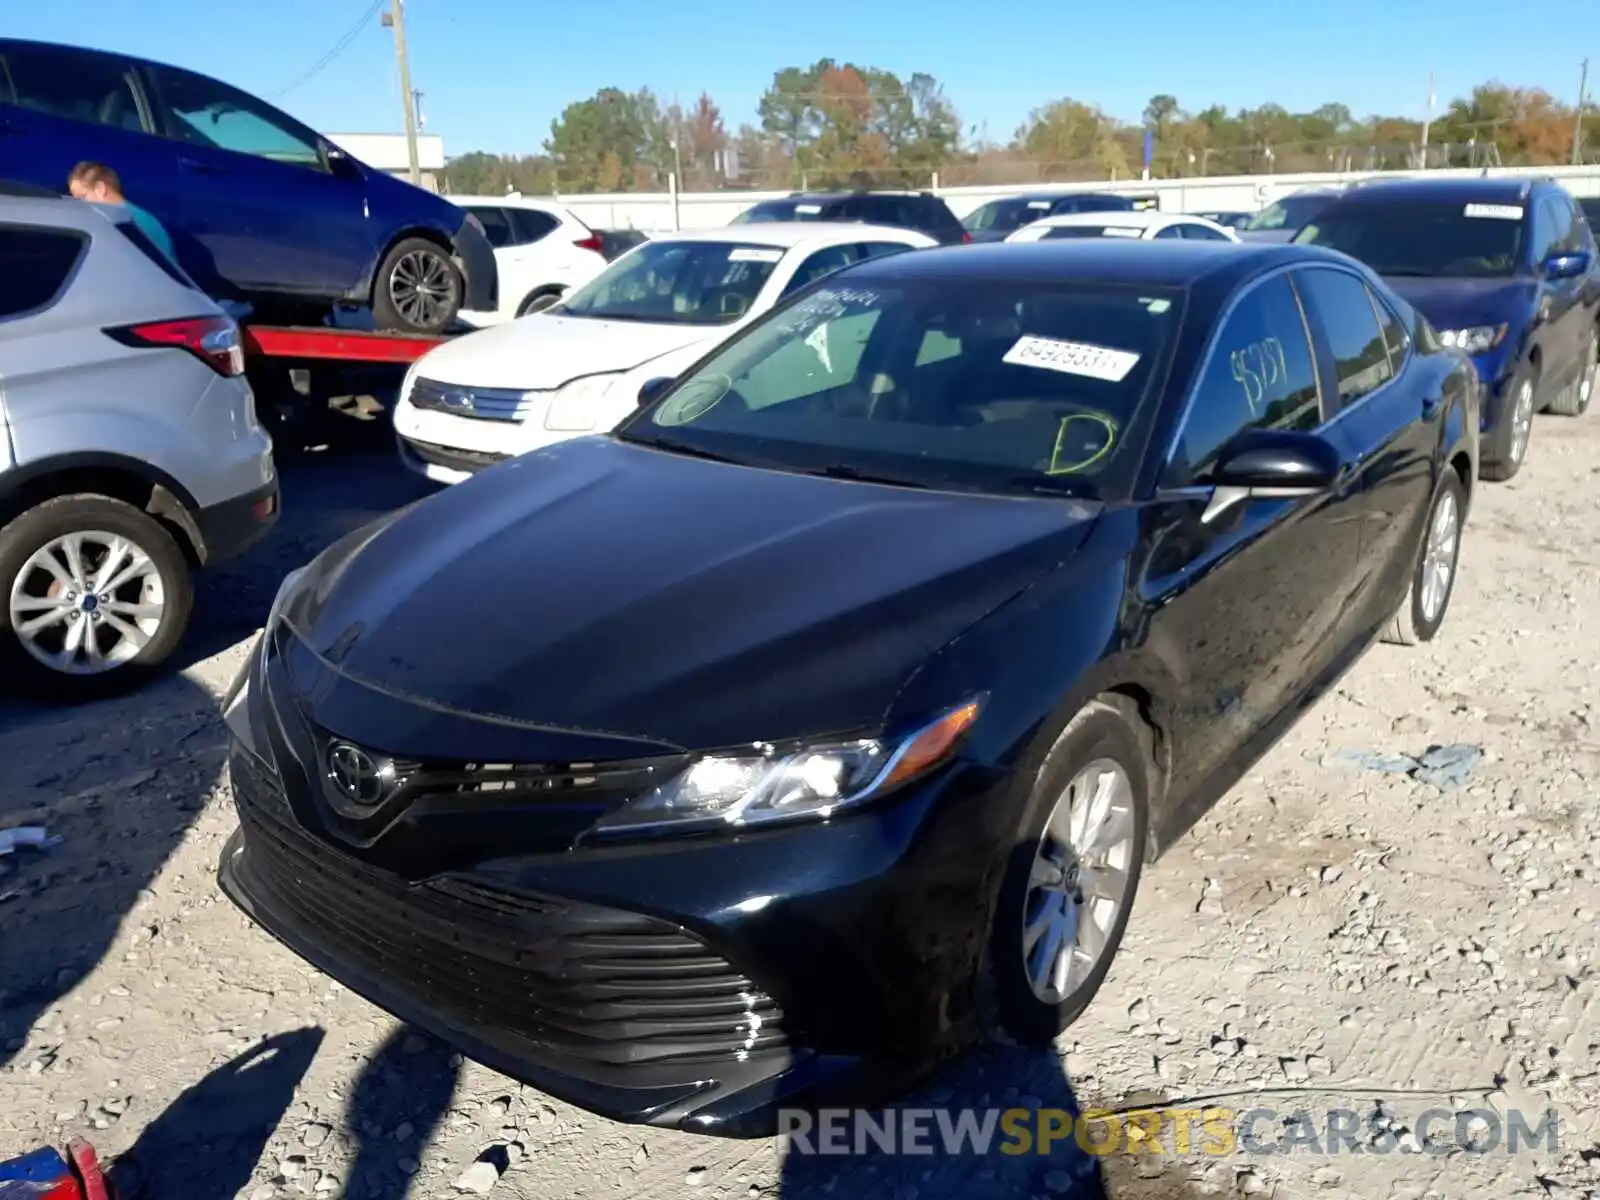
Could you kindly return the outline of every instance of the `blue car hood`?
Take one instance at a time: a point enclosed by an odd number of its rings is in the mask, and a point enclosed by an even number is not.
[[[1531,310],[1536,286],[1532,280],[1521,278],[1453,278],[1385,277],[1385,281],[1395,292],[1421,312],[1435,328],[1443,331],[1521,321]]]

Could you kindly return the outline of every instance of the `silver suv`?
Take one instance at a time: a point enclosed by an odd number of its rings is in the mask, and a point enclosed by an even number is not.
[[[174,652],[183,635],[193,603],[192,569],[240,551],[267,531],[278,516],[279,494],[270,438],[257,421],[237,325],[132,225],[125,210],[36,195],[0,184],[0,633],[0,688],[72,700],[107,693],[146,677]]]

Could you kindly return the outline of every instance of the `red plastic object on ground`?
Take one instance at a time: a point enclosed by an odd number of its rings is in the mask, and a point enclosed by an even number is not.
[[[0,1163],[0,1200],[115,1200],[92,1145],[76,1138],[68,1146],[66,1156],[52,1148],[44,1148],[23,1156]]]

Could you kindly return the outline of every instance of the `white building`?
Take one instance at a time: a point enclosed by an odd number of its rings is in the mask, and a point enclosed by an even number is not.
[[[409,170],[407,142],[404,134],[377,133],[326,134],[330,141],[369,166],[401,178],[407,178]],[[419,134],[417,138],[422,187],[438,192],[437,176],[445,167],[445,154],[442,136]]]

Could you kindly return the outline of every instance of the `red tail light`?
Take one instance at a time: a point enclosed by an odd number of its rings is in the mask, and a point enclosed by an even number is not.
[[[107,335],[125,345],[140,347],[167,347],[183,349],[194,355],[226,378],[244,375],[245,366],[243,349],[238,326],[230,317],[219,316],[189,318],[139,324],[106,330]]]
[[[603,235],[597,232],[591,232],[588,236],[575,242],[576,247],[603,254],[604,244]]]
[[[973,240],[972,234],[968,231],[963,231],[962,238],[962,244],[971,244]]]

